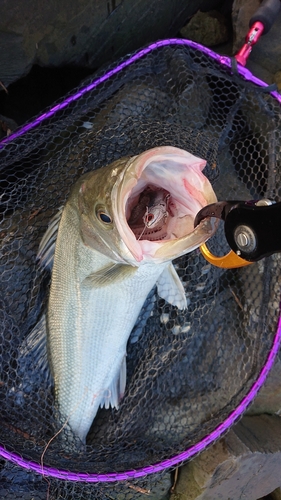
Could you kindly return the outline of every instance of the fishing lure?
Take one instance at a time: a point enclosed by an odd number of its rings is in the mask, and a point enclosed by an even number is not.
[[[129,222],[130,227],[138,227],[139,225],[144,226],[138,238],[140,240],[147,229],[153,229],[160,231],[166,223],[167,218],[169,214],[169,204],[170,194],[167,190],[153,186],[148,186],[141,194],[138,203],[133,210]]]

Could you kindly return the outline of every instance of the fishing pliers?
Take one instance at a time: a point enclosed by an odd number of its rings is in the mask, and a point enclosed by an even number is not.
[[[228,268],[232,268],[241,267],[250,264],[274,253],[281,252],[281,202],[276,202],[266,199],[255,201],[221,201],[206,206],[197,213],[194,222],[194,228],[204,219],[211,217],[220,219],[224,221],[224,230],[226,239],[231,249],[229,253],[222,257],[216,257],[210,252],[205,244],[200,247],[201,252],[209,262],[219,267]]]

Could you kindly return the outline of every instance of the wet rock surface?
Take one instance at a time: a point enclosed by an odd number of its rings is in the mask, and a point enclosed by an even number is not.
[[[261,499],[275,491],[273,498],[278,498],[280,481],[281,463],[281,417],[264,415],[260,417],[246,416],[220,441],[197,457],[193,461],[182,467],[175,493],[171,495],[171,500],[201,500],[228,499],[235,500],[239,499],[252,500]]]
[[[260,0],[195,0],[191,2],[177,1],[175,5],[171,0],[166,2],[125,0],[103,2],[97,0],[94,7],[89,0],[82,0],[79,5],[75,2],[62,2],[53,9],[50,3],[45,0],[35,7],[32,1],[22,2],[16,0],[12,3],[5,2],[1,9],[0,30],[0,42],[2,49],[0,55],[0,114],[15,121],[20,126],[75,87],[87,76],[106,63],[113,61],[148,43],[163,38],[176,37],[185,37],[213,48],[217,52],[231,56],[237,52],[244,43],[250,18],[260,4]],[[261,38],[253,50],[247,65],[254,75],[269,83],[275,82],[280,86],[281,57],[280,53],[281,35],[281,12],[269,33]],[[5,136],[5,131],[1,130],[1,137]]]
[[[72,1],[65,0],[55,3],[44,0],[40,2],[17,0],[13,2],[5,2],[1,6],[0,33],[0,44],[2,49],[0,55],[0,79],[6,86],[27,73],[35,63],[41,66],[56,66],[71,64],[89,67],[94,69],[108,61],[119,57],[147,43],[160,38],[175,36],[185,20],[201,8],[210,10],[222,2],[218,0],[193,0],[188,2],[181,0],[174,2],[170,0],[163,2],[144,0],[137,2],[133,0],[100,0],[93,2],[88,0]]]
[[[258,394],[252,405],[250,407],[247,413],[249,415],[259,415],[264,413],[269,414],[276,414],[281,415],[281,363],[280,354],[276,361],[264,385]]]
[[[230,35],[226,19],[221,13],[216,11],[202,12],[199,10],[192,18],[189,23],[180,30],[180,34],[185,38],[189,39],[210,47],[227,42]]]
[[[156,2],[143,1],[136,5],[128,0],[112,2],[96,2],[97,8],[93,9],[92,3],[85,0],[76,4],[62,2],[51,12],[51,3],[43,2],[41,11],[34,9],[34,2],[15,2],[14,7],[7,3],[3,9],[0,22],[0,43],[3,48],[0,55],[0,80],[10,89],[10,84],[29,71],[34,63],[45,67],[72,64],[88,68],[81,78],[104,62],[121,56],[153,40],[177,35],[182,24],[189,18],[188,29],[199,19],[198,9],[212,10],[223,3],[214,1],[178,2],[177,11],[172,8],[172,2],[163,2],[160,14]],[[281,499],[280,485],[281,461],[281,421],[279,415],[281,411],[281,360],[277,359],[266,383],[243,419],[221,440],[181,469],[175,492],[171,496],[171,500],[193,500],[236,499],[255,500],[265,498],[275,500]],[[280,13],[270,33],[262,38],[254,48],[247,66],[253,73],[269,83],[276,82],[281,89],[281,15]],[[229,55],[235,54],[244,43],[250,18],[260,4],[260,0],[234,0],[232,8],[233,46],[227,49]],[[57,95],[51,95],[50,103],[38,98],[38,104],[34,104],[34,92],[30,92],[29,111],[20,119],[17,103],[9,120],[0,104],[0,138],[15,128],[15,119],[23,122],[57,99]],[[159,488],[152,489],[151,496],[147,496],[147,492],[132,489],[132,498],[167,498],[170,487],[170,474],[161,479]],[[190,82],[186,93],[191,91],[201,104],[198,128],[203,127],[206,110],[200,97],[204,84],[198,89]],[[190,32],[181,31],[182,35],[209,46],[226,42],[227,34],[222,38],[198,38]],[[58,91],[61,96],[80,82],[78,75],[76,80],[71,82],[70,86],[61,86]],[[226,172],[234,194],[236,189],[233,179],[233,169]],[[180,110],[185,98],[185,89],[180,96]],[[204,18],[215,18],[209,13],[202,12]],[[149,113],[153,113],[152,106],[148,101]],[[188,118],[189,108],[182,114]],[[4,95],[5,91],[1,86],[0,94]],[[117,111],[113,105],[112,114]],[[44,487],[41,498],[45,497]],[[26,92],[20,100],[26,98]],[[45,91],[42,85],[41,94]]]

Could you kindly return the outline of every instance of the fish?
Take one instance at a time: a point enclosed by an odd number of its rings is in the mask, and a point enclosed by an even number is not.
[[[156,284],[159,296],[182,311],[188,306],[184,289],[171,260],[197,248],[215,233],[217,220],[205,219],[194,229],[193,223],[197,213],[203,206],[218,201],[210,183],[203,173],[206,161],[176,147],[164,146],[151,149],[137,156],[121,158],[110,164],[84,174],[72,187],[69,197],[51,222],[41,241],[38,252],[40,266],[51,269],[51,282],[46,313],[32,332],[39,338],[42,332],[47,340],[48,360],[54,382],[56,404],[59,410],[61,422],[67,422],[73,433],[84,445],[90,428],[100,407],[117,409],[125,393],[126,383],[126,345],[146,298]]]

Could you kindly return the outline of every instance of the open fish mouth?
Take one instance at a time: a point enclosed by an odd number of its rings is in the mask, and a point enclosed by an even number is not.
[[[192,232],[194,228],[194,218],[197,212],[198,207],[202,205],[194,200],[189,200],[192,202],[187,204],[188,198],[187,196],[185,206],[178,200],[175,190],[168,191],[160,186],[147,184],[138,196],[134,196],[134,189],[128,200],[126,210],[127,214],[126,216],[129,227],[133,232],[137,240],[156,241],[166,241],[181,238]],[[135,188],[138,190],[138,183]]]
[[[140,155],[129,160],[122,179],[112,194],[112,206],[115,213],[116,226],[125,244],[137,262],[148,259],[155,258],[164,261],[188,252],[196,248],[206,241],[215,231],[213,224],[209,221],[194,229],[194,219],[199,210],[214,200],[216,201],[216,196],[209,181],[202,172],[206,164],[206,161],[178,148],[167,146],[152,149]]]

